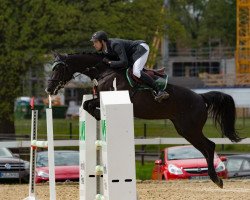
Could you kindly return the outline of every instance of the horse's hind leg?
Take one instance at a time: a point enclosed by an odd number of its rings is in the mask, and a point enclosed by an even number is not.
[[[223,182],[221,178],[219,178],[215,170],[214,165],[214,155],[215,147],[215,143],[211,141],[207,138],[203,136],[204,139],[206,144],[205,146],[206,148],[204,149],[207,155],[206,157],[205,155],[208,165],[208,173],[212,181],[216,184],[221,188],[223,188]]]
[[[206,159],[208,166],[208,174],[210,178],[215,184],[221,188],[223,188],[223,182],[221,178],[219,178],[215,170],[214,165],[214,159],[215,143],[211,141],[204,136],[202,132],[201,133],[197,133],[195,137],[193,136],[192,138],[185,136],[186,139],[197,149],[203,154]]]
[[[181,127],[180,122],[174,121],[173,122],[178,133],[182,136],[188,141],[198,150],[203,154],[206,159],[208,166],[208,174],[211,180],[217,185],[221,188],[223,188],[223,182],[217,175],[214,166],[214,159],[215,143],[214,143],[206,138],[203,134],[201,130],[193,124],[193,128],[191,124],[185,122],[185,126],[183,122]]]

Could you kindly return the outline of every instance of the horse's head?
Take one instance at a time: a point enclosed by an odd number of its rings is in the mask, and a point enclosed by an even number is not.
[[[50,78],[48,81],[48,85],[46,89],[45,90],[48,94],[52,95],[56,95],[60,89],[64,87],[66,83],[72,79],[73,75],[73,74],[69,68],[65,61],[67,58],[67,56],[59,54],[60,53],[54,53],[55,60],[52,66],[52,73]]]
[[[90,78],[91,80],[96,79],[98,79],[99,75],[106,71],[107,70],[107,66],[102,62],[104,55],[101,55],[94,53],[70,54],[66,56],[65,55],[61,55],[58,53],[54,53],[55,60],[53,64],[53,68],[51,77],[48,81],[48,86],[45,90],[48,94],[55,95],[57,94],[59,90],[65,86],[65,84],[73,78],[74,73],[78,72],[79,73],[84,74]]]

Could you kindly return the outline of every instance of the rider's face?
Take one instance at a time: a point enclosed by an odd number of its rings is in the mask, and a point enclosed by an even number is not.
[[[101,51],[103,47],[103,43],[102,42],[98,40],[94,40],[93,43],[94,48],[98,51]]]

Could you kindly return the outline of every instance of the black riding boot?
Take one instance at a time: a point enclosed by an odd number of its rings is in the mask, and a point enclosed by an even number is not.
[[[140,79],[146,84],[152,88],[155,92],[155,100],[159,102],[160,102],[164,99],[166,99],[170,96],[169,95],[166,91],[160,90],[158,88],[153,78],[152,78],[144,72],[142,71],[141,70],[141,75]]]

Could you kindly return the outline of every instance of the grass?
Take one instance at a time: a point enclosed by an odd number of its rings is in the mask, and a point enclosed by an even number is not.
[[[144,165],[140,165],[142,164],[138,161],[136,161],[136,179],[141,180],[147,180],[151,179],[152,170],[154,165],[154,162],[149,162],[149,161],[144,163]]]
[[[162,137],[180,137],[176,131],[171,121],[167,120],[145,120],[135,119],[134,127],[135,129],[135,138],[143,138],[145,134],[147,138]],[[79,123],[78,119],[54,119],[53,123],[54,133],[55,139],[78,139],[79,129]],[[31,124],[31,120],[21,119],[23,120],[16,120],[15,122],[16,130],[16,134],[21,135],[30,135]],[[246,118],[245,120],[241,119],[237,119],[236,128],[242,137],[250,137],[250,118]],[[208,119],[206,124],[203,130],[204,134],[208,137],[217,138],[221,137],[220,131],[215,127],[210,119]],[[46,138],[46,123],[45,119],[38,119],[38,138],[41,139]],[[224,149],[230,151],[236,150],[239,151],[245,151],[249,149],[249,147],[246,148],[247,145],[240,145],[224,145]],[[155,146],[148,146],[147,149],[150,150],[156,150],[162,147]],[[237,148],[234,147],[237,146]]]
[[[171,121],[167,120],[147,120],[135,119],[135,137],[143,137],[146,127],[146,134],[148,138],[155,137],[180,137],[176,131]],[[75,138],[78,138],[79,123],[78,119],[54,119],[53,121],[54,131],[56,136],[60,135],[65,137],[69,136],[70,132],[70,123],[72,126],[72,133]],[[30,134],[31,120],[27,119],[23,119],[17,120],[15,122],[16,129],[16,133],[20,135],[23,134]],[[241,136],[248,136],[250,132],[250,118],[246,118],[245,120],[241,119],[237,119],[236,128],[240,133]],[[221,133],[212,123],[211,119],[208,119],[204,127],[203,131],[207,137],[221,137]],[[45,119],[38,119],[38,130],[40,135],[46,135],[46,123]]]
[[[68,119],[53,119],[53,127],[55,139],[59,139],[61,138],[66,139],[70,139],[72,136],[72,139],[77,139],[79,138],[78,134],[79,130],[79,122],[78,120]],[[15,122],[16,134],[21,135],[27,134],[30,135],[31,127],[31,120],[22,119],[20,120],[16,120]],[[38,136],[40,139],[45,138],[47,137],[46,122],[46,120],[44,119],[39,119],[38,122]]]

